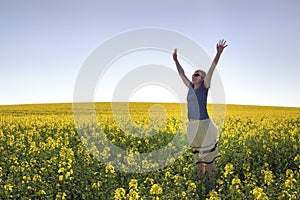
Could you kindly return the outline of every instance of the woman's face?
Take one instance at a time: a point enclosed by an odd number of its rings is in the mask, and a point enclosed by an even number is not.
[[[192,76],[192,82],[193,84],[197,84],[201,83],[201,82],[203,79],[203,77],[201,73],[199,72],[194,72],[194,74]]]

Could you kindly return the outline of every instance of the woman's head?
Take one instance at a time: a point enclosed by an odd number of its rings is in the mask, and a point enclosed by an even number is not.
[[[206,72],[205,72],[202,70],[196,70],[192,76],[192,83],[195,84],[200,84],[201,82],[202,81],[203,81],[206,76]]]

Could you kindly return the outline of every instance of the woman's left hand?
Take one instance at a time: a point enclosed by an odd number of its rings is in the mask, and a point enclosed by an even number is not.
[[[229,45],[226,44],[226,42],[223,38],[221,41],[220,39],[218,44],[217,42],[216,49],[217,47],[217,52],[220,53],[222,53],[224,49],[225,48]]]

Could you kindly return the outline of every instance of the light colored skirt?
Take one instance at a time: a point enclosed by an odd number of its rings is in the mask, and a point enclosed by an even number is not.
[[[208,164],[212,163],[215,159],[216,157],[220,156],[219,152],[217,147],[220,134],[215,124],[208,118],[209,119],[201,120],[193,120],[188,122],[187,129],[187,136],[188,142],[194,154],[195,163],[197,164],[200,163],[204,163]]]

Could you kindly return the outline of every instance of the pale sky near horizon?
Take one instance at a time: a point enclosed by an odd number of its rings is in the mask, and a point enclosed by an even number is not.
[[[71,0],[29,0],[25,1],[3,0],[0,3],[0,92],[0,105],[40,103],[53,103],[72,102],[76,79],[84,62],[97,47],[112,37],[129,30],[146,27],[154,27],[173,30],[185,35],[198,43],[212,59],[216,52],[215,46],[219,39],[225,38],[229,45],[224,51],[217,68],[222,80],[227,104],[234,104],[284,106],[300,107],[300,96],[298,87],[300,86],[300,11],[300,1],[296,0],[278,1],[266,0],[262,1],[238,0],[217,1],[191,0],[187,1],[181,0],[146,1],[136,0],[85,1]],[[176,100],[172,93],[157,85],[139,88],[131,97],[131,101],[160,101],[171,102]],[[148,55],[162,64],[173,66],[172,55],[165,52],[156,52]],[[104,85],[103,92],[95,92],[95,101],[112,101],[109,92],[114,89],[109,85]],[[131,69],[129,57],[124,60],[123,71]],[[185,65],[187,76],[191,77],[193,69]],[[111,76],[110,80],[118,84],[118,79]]]

